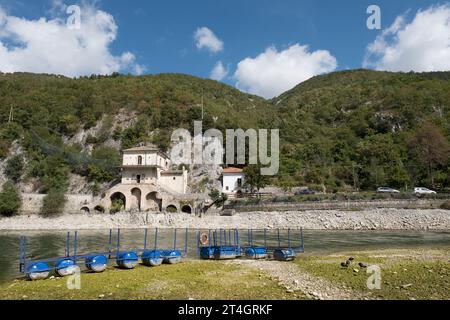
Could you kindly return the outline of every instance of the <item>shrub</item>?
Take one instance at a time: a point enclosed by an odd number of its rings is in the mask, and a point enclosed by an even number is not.
[[[8,178],[14,182],[19,182],[21,177],[23,173],[23,166],[24,168],[23,158],[21,155],[17,155],[8,160],[6,164],[5,170],[5,174]]]
[[[3,187],[3,191],[0,194],[0,215],[4,216],[9,217],[13,216],[17,214],[21,206],[21,199],[20,195],[18,191],[12,182],[6,182]]]
[[[40,212],[42,216],[47,217],[53,217],[59,215],[63,212],[66,201],[66,198],[64,192],[58,189],[51,189],[48,193],[44,198],[42,207]]]

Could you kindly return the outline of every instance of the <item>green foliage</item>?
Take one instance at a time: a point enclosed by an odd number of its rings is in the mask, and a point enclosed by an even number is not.
[[[450,73],[397,73],[355,70],[333,73],[313,78],[270,101],[243,93],[225,84],[180,74],[166,74],[138,77],[117,75],[84,77],[73,79],[57,76],[22,73],[0,74],[0,159],[8,156],[11,144],[15,141],[21,144],[30,163],[27,172],[29,176],[40,178],[44,192],[54,185],[65,187],[69,172],[80,174],[98,183],[115,179],[117,171],[95,161],[96,156],[87,154],[88,146],[98,150],[111,137],[127,148],[143,143],[153,143],[163,150],[168,149],[172,131],[176,128],[192,129],[193,121],[201,118],[201,101],[204,100],[204,130],[214,127],[222,131],[226,129],[248,128],[281,129],[280,175],[271,180],[287,191],[295,186],[316,185],[326,192],[373,189],[383,184],[404,189],[419,185],[445,189],[450,187],[449,162],[446,151],[450,134]],[[88,138],[87,145],[69,146],[64,142],[79,130],[91,128],[100,124],[99,132]],[[14,105],[14,121],[8,124],[10,105]],[[427,137],[433,136],[431,152],[425,149]],[[43,140],[35,139],[34,132]]]
[[[21,206],[21,199],[20,195],[18,191],[12,182],[7,182],[3,185],[3,189],[0,195],[0,215],[2,216],[9,217],[13,216],[17,214]]]
[[[111,205],[110,212],[113,214],[121,211],[125,209],[125,202],[123,200],[118,198],[113,200]]]
[[[251,192],[256,191],[258,194],[260,190],[268,185],[270,181],[269,177],[261,174],[261,170],[262,166],[260,165],[249,165],[244,169],[245,177],[245,185],[249,187],[253,191]]]
[[[6,176],[11,180],[16,183],[18,183],[23,173],[24,167],[24,163],[22,155],[16,155],[10,159],[6,162],[5,173]]]
[[[109,147],[100,147],[93,150],[92,155],[92,159],[91,163],[88,167],[88,178],[92,181],[99,183],[108,182],[113,180],[117,178],[119,174],[119,167],[121,162],[121,158],[120,154],[116,149]]]
[[[62,214],[67,200],[66,199],[64,192],[58,189],[51,189],[44,198],[42,207],[40,213],[44,217],[48,218],[56,216]]]
[[[219,190],[215,189],[209,193],[209,196],[213,202],[212,206],[216,206],[218,208],[223,207],[223,206],[228,199],[228,195],[224,193],[221,193]]]

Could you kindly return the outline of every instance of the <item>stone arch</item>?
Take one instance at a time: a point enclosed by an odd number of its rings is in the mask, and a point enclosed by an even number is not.
[[[103,206],[99,205],[95,207],[94,210],[96,212],[101,213],[105,213],[105,208]]]
[[[193,211],[191,206],[189,205],[183,205],[181,209],[181,210],[183,213],[192,214],[192,210]]]
[[[162,200],[157,192],[152,192],[146,195],[146,207],[148,211],[156,211],[161,212],[162,210]]]
[[[126,201],[126,197],[123,193],[119,192],[116,192],[111,195],[110,200],[111,201],[110,210],[111,213],[114,213],[125,210],[127,202]]]
[[[166,211],[170,213],[177,213],[178,211],[178,207],[177,209],[176,205],[170,204],[172,205],[168,205],[166,208]]]
[[[141,211],[141,205],[142,191],[138,188],[134,188],[131,190],[130,209],[131,210],[137,210]]]
[[[90,214],[90,211],[89,207],[85,206],[86,207],[83,207],[80,209],[81,213],[86,214]]]

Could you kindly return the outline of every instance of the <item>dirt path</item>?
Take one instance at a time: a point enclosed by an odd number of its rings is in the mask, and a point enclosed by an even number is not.
[[[272,279],[279,281],[279,284],[286,288],[287,292],[292,292],[299,291],[304,293],[309,298],[317,300],[358,300],[369,299],[371,297],[347,288],[333,284],[326,280],[313,276],[308,273],[301,270],[300,267],[292,263],[270,261],[236,260],[238,261],[230,261],[229,263],[245,265],[252,268],[268,273]]]

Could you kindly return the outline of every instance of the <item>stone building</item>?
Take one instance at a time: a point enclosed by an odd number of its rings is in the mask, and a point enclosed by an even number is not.
[[[123,151],[122,174],[121,182],[108,190],[102,198],[94,208],[85,207],[84,211],[103,209],[106,211],[110,211],[113,205],[118,203],[123,205],[122,211],[149,211],[158,212],[162,211],[194,213],[196,211],[199,201],[199,195],[187,194],[187,189],[188,172],[183,168],[180,170],[172,170],[170,159],[166,154],[155,148],[143,146],[130,149]]]

